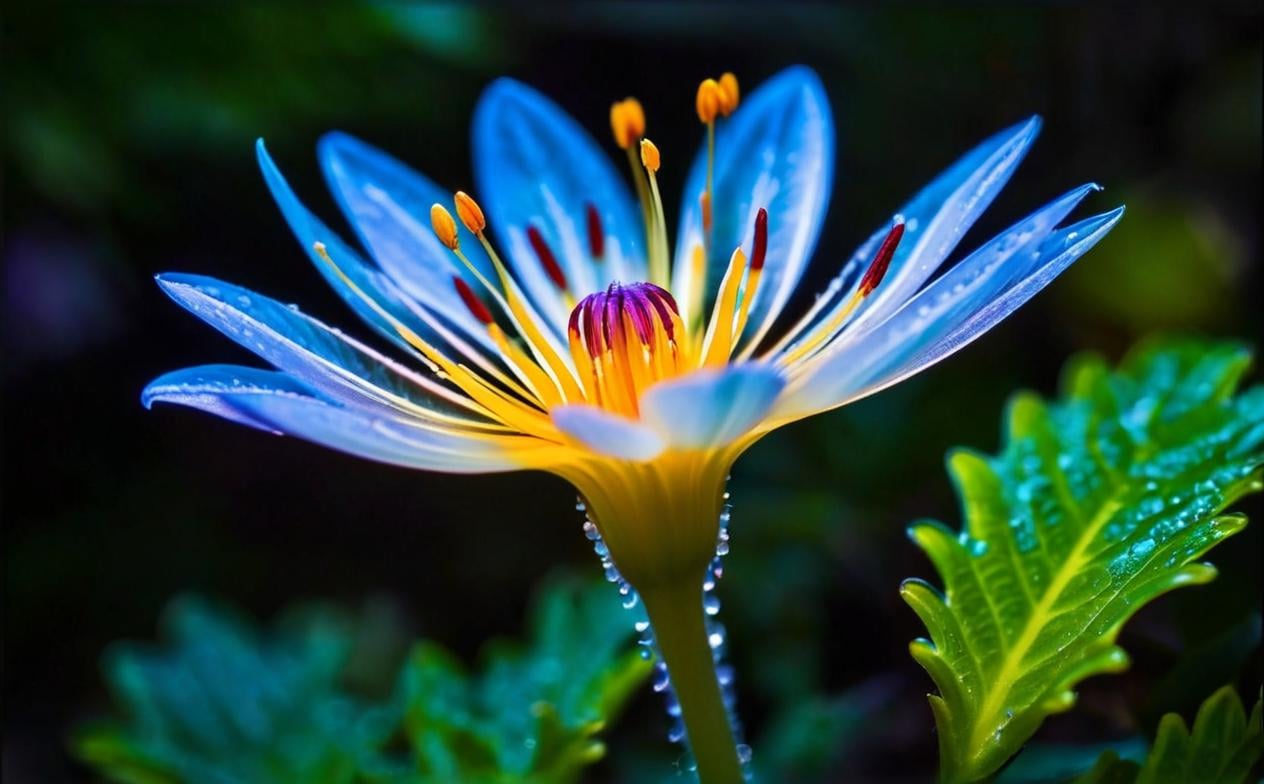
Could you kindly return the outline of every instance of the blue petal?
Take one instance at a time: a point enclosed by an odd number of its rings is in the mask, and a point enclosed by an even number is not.
[[[461,329],[466,338],[490,351],[494,349],[485,329],[460,302],[449,274],[438,273],[425,283],[431,287],[427,292],[418,284],[410,294],[417,301],[410,301],[386,275],[368,266],[353,249],[345,243],[299,201],[260,140],[257,144],[257,157],[266,182],[289,224],[310,258],[326,280],[358,315],[383,335],[409,352],[414,351],[383,316],[377,312],[313,250],[316,242],[323,243],[330,258],[358,289],[370,297],[394,318],[433,343],[453,346],[465,353],[470,353],[467,343],[434,317],[431,311],[436,312]]]
[[[299,437],[359,457],[400,466],[455,473],[476,473],[515,470],[521,468],[498,442],[468,439],[459,435],[420,429],[398,420],[371,416],[362,409],[344,408],[314,395],[308,388],[282,373],[235,366],[210,366],[176,371],[153,381],[142,396],[147,406],[159,401],[189,406],[267,431]],[[521,442],[525,439],[504,439],[504,443]]]
[[[508,253],[519,279],[551,326],[561,336],[569,313],[553,282],[545,274],[525,235],[528,226],[536,226],[552,249],[576,297],[599,290],[614,280],[645,281],[642,220],[626,185],[606,155],[585,130],[550,100],[519,82],[501,78],[488,87],[480,99],[473,122],[474,168],[480,195],[492,229]],[[606,236],[604,260],[594,263],[590,257],[585,215],[589,203],[599,211]]]
[[[156,279],[168,296],[225,334],[276,367],[291,374],[320,393],[337,400],[384,413],[413,415],[425,418],[433,412],[469,419],[471,413],[455,402],[449,391],[290,307],[246,289],[208,277],[180,274],[165,274]]]
[[[778,415],[797,416],[838,406],[883,389],[919,371],[967,345],[1029,299],[1100,240],[1123,215],[1123,207],[1056,231],[1049,230],[1056,221],[1096,186],[1086,186],[1063,197],[997,237],[933,283],[883,323],[871,327],[845,343],[806,377],[778,406]]]
[[[375,259],[405,293],[480,336],[484,331],[457,296],[451,279],[460,276],[478,291],[478,282],[433,233],[429,217],[431,205],[438,203],[452,210],[453,192],[445,190],[389,155],[349,135],[335,131],[321,138],[318,153],[325,176],[345,214]],[[469,235],[461,250],[486,275],[492,275],[492,268],[482,246]]]
[[[1033,117],[992,136],[959,159],[899,210],[905,222],[904,235],[879,289],[865,301],[851,322],[854,327],[866,322],[877,323],[896,310],[932,276],[968,230],[999,193],[1023,159],[1039,133],[1041,122],[1040,117]],[[874,233],[851,257],[838,279],[856,285],[891,227],[886,224]]]
[[[593,406],[579,404],[556,407],[551,412],[552,420],[559,430],[597,453],[616,458],[635,461],[651,460],[665,448],[662,439],[651,429],[631,420],[612,414]]]
[[[750,257],[755,217],[759,208],[767,208],[769,232],[765,271],[750,312],[749,344],[753,344],[766,331],[789,298],[806,267],[816,243],[828,205],[834,168],[834,131],[831,108],[818,76],[809,68],[798,66],[781,72],[745,98],[731,118],[718,121],[714,176],[713,233],[707,268],[704,314],[708,312],[733,250],[740,245]],[[706,144],[694,160],[684,191],[672,289],[682,304],[692,299],[687,285],[693,249],[703,242],[699,197],[706,187]]]
[[[785,378],[772,365],[746,364],[733,366],[719,371],[701,371],[657,385],[647,391],[641,402],[642,417],[670,446],[685,449],[716,447],[732,442],[760,423],[785,385]]]
[[[230,405],[231,396],[242,394],[269,394],[314,396],[312,389],[283,373],[236,365],[207,365],[181,369],[167,373],[151,381],[142,392],[141,402],[148,410],[156,403],[176,404],[198,409],[252,427],[275,433],[271,427]]]

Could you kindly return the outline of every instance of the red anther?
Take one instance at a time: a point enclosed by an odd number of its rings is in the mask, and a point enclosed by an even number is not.
[[[881,282],[887,270],[904,232],[904,221],[899,221],[891,229],[880,246],[871,264],[860,283],[859,292],[861,296],[868,296]]]
[[[601,259],[604,254],[604,241],[605,237],[600,215],[593,203],[587,203],[586,208],[586,218],[588,237],[591,256],[595,259]]]
[[[528,239],[541,265],[550,278],[559,289],[567,290],[567,280],[553,253],[539,230],[534,225],[527,228]]]
[[[765,208],[759,208],[755,222],[753,250],[749,267],[752,271],[762,269],[765,263],[767,247],[768,230],[767,223],[767,212]]]
[[[494,322],[492,314],[463,279],[454,276],[453,279],[455,287],[462,301],[473,316],[485,325],[490,325]]]

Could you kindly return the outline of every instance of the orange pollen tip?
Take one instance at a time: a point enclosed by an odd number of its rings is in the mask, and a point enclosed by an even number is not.
[[[586,221],[590,252],[594,259],[601,259],[604,254],[604,230],[600,214],[591,202],[586,204]]]
[[[644,135],[646,124],[644,111],[639,101],[630,97],[612,104],[610,115],[612,131],[617,145],[622,149],[628,149],[639,139]]]
[[[725,99],[723,93],[717,81],[709,78],[701,81],[696,94],[696,111],[701,122],[705,124],[713,123]]]
[[[881,244],[874,258],[860,283],[859,293],[862,297],[867,296],[879,285],[884,277],[904,232],[904,222],[900,220],[894,224]]]
[[[564,291],[568,288],[567,280],[550,247],[537,227],[529,226],[527,230],[528,240],[540,263],[548,276],[559,289]]]
[[[457,250],[459,246],[455,221],[449,211],[440,204],[436,203],[432,205],[430,214],[432,227],[439,240],[451,250]]]
[[[768,238],[767,212],[765,208],[760,208],[757,213],[755,222],[754,237],[750,266],[751,270],[761,270],[765,264]]]
[[[661,161],[659,150],[653,142],[647,138],[643,138],[640,143],[640,151],[642,163],[651,173],[655,173],[659,170]]]
[[[474,317],[484,324],[490,326],[493,322],[493,318],[491,313],[485,305],[477,296],[466,282],[459,277],[453,276],[453,282],[458,294],[465,305]]]
[[[466,228],[472,233],[479,235],[486,227],[486,220],[483,212],[477,202],[465,192],[459,190],[454,197],[456,211],[458,216]]]
[[[718,81],[723,100],[718,110],[727,118],[738,106],[740,101],[740,91],[737,77],[731,72],[725,72]]]

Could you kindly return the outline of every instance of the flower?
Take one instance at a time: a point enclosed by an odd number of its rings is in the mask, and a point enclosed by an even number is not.
[[[784,424],[857,400],[908,377],[963,347],[1035,294],[1112,228],[1123,208],[1057,228],[1095,185],[1083,185],[1052,201],[935,277],[961,238],[1003,187],[1035,138],[1041,121],[1035,117],[993,135],[938,176],[859,247],[820,297],[794,322],[782,318],[812,253],[825,215],[834,167],[834,130],[825,91],[813,71],[795,66],[743,97],[732,73],[701,83],[695,105],[708,136],[688,175],[673,255],[656,175],[664,160],[645,136],[646,114],[634,98],[615,103],[609,116],[615,143],[626,152],[637,199],[591,137],[547,98],[508,78],[492,83],[478,104],[473,131],[475,174],[482,205],[463,191],[454,196],[380,151],[339,132],[322,138],[319,153],[325,176],[376,265],[367,263],[299,202],[260,142],[258,157],[271,193],[316,266],[353,310],[409,358],[401,362],[268,297],[210,278],[175,273],[157,277],[167,294],[277,369],[206,365],[166,374],[147,386],[142,400],[189,405],[259,429],[296,436],[373,460],[435,471],[475,473],[543,468],[576,486],[620,571],[643,596],[680,699],[702,773],[723,781],[732,765],[700,754],[701,736],[718,732],[705,704],[715,684],[691,685],[710,664],[690,648],[702,627],[696,608],[679,609],[682,596],[695,602],[715,549],[726,478],[735,459],[759,438]],[[497,255],[488,227],[507,254]]]

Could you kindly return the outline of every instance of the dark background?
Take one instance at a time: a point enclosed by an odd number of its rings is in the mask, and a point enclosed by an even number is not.
[[[383,467],[172,408],[145,413],[137,396],[150,377],[184,365],[254,360],[167,300],[149,279],[162,269],[206,273],[297,303],[321,319],[367,335],[313,272],[272,203],[254,165],[253,140],[262,135],[294,186],[321,216],[338,218],[313,159],[316,139],[340,127],[387,149],[452,188],[469,187],[467,123],[482,86],[509,73],[551,94],[604,142],[611,100],[640,96],[662,154],[668,214],[700,135],[691,101],[699,78],[733,69],[747,91],[785,65],[806,62],[820,72],[834,106],[840,150],[834,197],[806,296],[902,201],[977,140],[1036,111],[1047,118],[1043,138],[963,250],[1070,187],[1092,179],[1107,187],[1082,213],[1128,204],[1122,225],[1045,293],[969,349],[895,390],[772,435],[741,461],[734,474],[734,553],[720,590],[740,678],[740,713],[755,740],[785,705],[846,690],[886,706],[882,720],[855,729],[839,780],[925,780],[935,758],[927,679],[905,652],[920,628],[895,591],[901,578],[933,572],[902,531],[919,516],[960,522],[941,459],[951,445],[995,449],[1002,402],[1019,386],[1052,394],[1061,362],[1082,348],[1116,357],[1139,335],[1173,329],[1260,342],[1260,237],[1261,42],[1259,3],[1157,8],[1050,6],[837,10],[816,6],[613,5],[519,13],[449,7],[6,3],[3,22],[4,512],[5,546],[4,769],[6,782],[86,780],[64,751],[67,728],[109,708],[96,662],[110,640],[151,638],[163,602],[187,590],[218,596],[265,620],[298,599],[389,597],[417,632],[472,658],[486,637],[518,633],[529,588],[558,565],[597,573],[566,485],[544,474],[454,478]],[[1213,554],[1221,579],[1162,599],[1128,626],[1122,640],[1136,660],[1129,675],[1085,683],[1080,709],[1049,721],[1042,738],[1093,741],[1145,731],[1160,710],[1190,710],[1232,671],[1179,689],[1164,681],[1180,654],[1222,634],[1246,639],[1245,693],[1258,689],[1260,509],[1250,530]],[[593,778],[624,777],[674,757],[658,697],[646,692],[611,734],[611,755]]]

